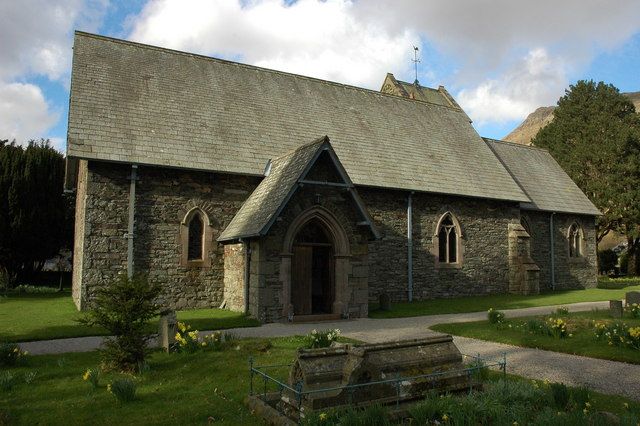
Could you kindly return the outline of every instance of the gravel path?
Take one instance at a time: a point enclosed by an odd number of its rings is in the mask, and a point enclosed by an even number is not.
[[[508,372],[525,377],[560,382],[573,386],[586,386],[594,390],[605,393],[622,395],[640,401],[640,365],[635,365],[534,349],[525,348],[461,337],[455,337],[455,343],[463,354],[479,354],[486,358],[499,358],[506,352]],[[279,323],[266,324],[260,327],[232,329],[228,330],[242,337],[278,337],[307,334],[313,329],[339,328],[344,336],[371,343],[424,337],[436,334],[428,327],[441,323],[476,321],[486,319],[486,312],[450,314],[406,318],[378,319],[367,318],[355,320],[317,323],[297,323],[293,324]],[[33,354],[76,352],[92,351],[98,348],[103,338],[99,337],[86,337],[21,343],[21,347]],[[534,315],[545,315],[555,310],[559,306],[546,306],[502,311],[510,318]],[[608,302],[587,302],[567,305],[570,311],[584,311],[608,308]]]

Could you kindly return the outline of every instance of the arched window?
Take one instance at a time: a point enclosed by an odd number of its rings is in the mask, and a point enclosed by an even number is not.
[[[438,223],[436,233],[434,237],[437,247],[436,253],[438,261],[438,265],[460,265],[462,260],[461,239],[461,234],[459,225],[454,216],[450,213],[445,213]]]
[[[188,227],[188,261],[198,260],[202,260],[203,256],[204,225],[201,215],[199,213],[195,213],[191,218]]]
[[[184,267],[211,267],[211,245],[213,240],[212,229],[209,218],[206,212],[199,207],[192,207],[185,215],[180,224],[180,242],[181,246],[180,253],[180,265]]]
[[[581,228],[577,223],[573,223],[569,228],[568,237],[569,257],[572,258],[582,257],[583,254],[582,251],[583,232]]]

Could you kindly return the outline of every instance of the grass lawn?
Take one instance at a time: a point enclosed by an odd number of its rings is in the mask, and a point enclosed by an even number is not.
[[[625,280],[622,285],[627,285],[623,288],[613,289],[595,288],[591,289],[551,292],[533,296],[526,296],[506,294],[483,296],[461,297],[446,299],[439,299],[391,304],[391,309],[383,312],[373,305],[368,316],[372,318],[392,318],[454,313],[476,312],[485,311],[492,308],[501,310],[554,305],[559,305],[582,302],[606,301],[612,299],[623,299],[626,291],[640,291],[640,278]],[[602,282],[613,283],[617,283],[617,280],[606,279]]]
[[[431,327],[434,330],[456,335],[526,347],[536,348],[590,357],[640,364],[640,350],[635,350],[627,347],[609,346],[606,340],[597,340],[594,335],[592,322],[607,322],[612,321],[607,311],[593,311],[587,312],[573,313],[560,317],[567,322],[567,331],[574,336],[565,338],[558,338],[550,336],[537,334],[530,334],[522,324],[533,318],[545,320],[550,316],[525,317],[507,320],[500,326],[485,321],[451,324],[441,324]],[[630,326],[636,327],[640,325],[640,319],[633,319],[626,317],[621,320]]]
[[[70,337],[75,337],[106,334],[104,330],[84,326],[73,321],[81,315],[76,309],[69,292],[62,293],[9,295],[5,297],[0,297],[0,341],[18,341],[41,340]],[[243,314],[219,309],[197,309],[178,312],[178,319],[192,325],[194,329],[206,330],[253,326],[259,325],[259,321],[245,317]],[[149,332],[155,332],[157,328],[157,322],[153,322]]]
[[[82,380],[83,371],[97,366],[99,359],[97,352],[74,354],[33,356],[27,358],[27,365],[8,370],[18,380],[11,390],[0,390],[0,423],[33,425],[38,424],[66,425],[85,424],[149,424],[160,425],[212,423],[226,425],[243,425],[264,424],[241,404],[249,389],[248,358],[253,356],[257,365],[290,363],[294,358],[296,349],[301,345],[301,337],[273,339],[271,349],[261,351],[264,341],[250,339],[239,341],[239,349],[232,348],[219,352],[201,352],[193,354],[168,354],[156,352],[149,358],[149,370],[134,378],[137,385],[137,398],[132,402],[120,405],[105,387],[119,374],[103,374],[98,388],[94,391],[88,382]],[[625,401],[634,412],[640,410],[640,404],[621,397],[592,393],[593,409],[623,413]],[[24,378],[36,371],[32,382],[27,384]],[[286,377],[287,369],[283,368],[277,375]],[[0,375],[7,373],[0,369]]]

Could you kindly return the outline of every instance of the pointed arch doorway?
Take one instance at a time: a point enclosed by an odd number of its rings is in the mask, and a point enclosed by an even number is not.
[[[335,296],[334,261],[334,245],[331,237],[321,222],[314,218],[305,224],[298,232],[294,239],[292,262],[291,302],[294,315],[319,315],[332,313]]]
[[[319,319],[336,319],[343,315],[348,307],[349,293],[350,244],[347,234],[335,216],[328,210],[320,206],[315,206],[301,213],[290,225],[285,236],[283,251],[281,257],[281,279],[283,283],[283,315],[291,321],[295,317],[309,317]]]

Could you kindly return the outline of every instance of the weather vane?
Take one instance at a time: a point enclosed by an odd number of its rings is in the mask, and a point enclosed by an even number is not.
[[[415,85],[419,85],[418,78],[418,63],[421,62],[419,58],[418,57],[418,53],[419,49],[417,46],[413,46],[414,52],[414,58],[412,61],[414,62],[415,70],[415,79],[414,83]]]

